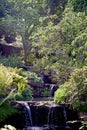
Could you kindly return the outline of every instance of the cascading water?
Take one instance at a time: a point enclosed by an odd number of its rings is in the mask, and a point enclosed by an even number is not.
[[[71,129],[67,126],[66,125],[67,117],[65,107],[61,105],[60,106],[55,104],[53,104],[49,107],[48,118],[48,123],[49,129],[56,130],[65,130],[68,129],[66,130]]]
[[[53,105],[49,107],[48,114],[48,118],[47,123],[48,125],[52,125],[53,123],[54,114],[55,106],[53,106]]]
[[[41,103],[36,103],[38,102],[30,104],[28,103],[24,103],[26,114],[27,119],[26,120],[26,127],[22,130],[70,130],[70,128],[68,127],[66,127],[66,121],[67,119],[65,107],[60,105],[56,105],[55,103],[49,104],[45,102],[46,103],[39,102]]]
[[[66,123],[67,121],[67,115],[66,110],[64,105],[63,109],[64,108],[63,112],[65,120]]]
[[[49,107],[48,116],[47,121],[49,126],[50,122],[50,118],[51,112],[52,107]]]
[[[53,125],[53,118],[54,110],[54,106],[50,106],[48,111],[48,115],[47,122],[49,129],[56,130],[54,126]]]
[[[24,104],[24,108],[26,112],[25,111],[26,116],[25,114],[26,120],[26,126],[30,126],[28,125],[32,126],[33,125],[32,120],[31,110],[29,105],[27,105],[29,104],[25,102]]]

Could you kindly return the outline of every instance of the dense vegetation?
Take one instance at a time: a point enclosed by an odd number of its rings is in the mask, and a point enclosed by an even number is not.
[[[0,65],[0,122],[4,120],[9,116],[14,113],[18,111],[16,110],[15,109],[10,107],[9,101],[16,100],[30,100],[32,97],[32,91],[30,87],[27,83],[28,82],[27,79],[21,69],[17,69],[17,68],[14,69],[10,67],[6,67],[2,65]]]
[[[5,39],[7,43],[11,43],[11,42],[15,41],[15,37],[17,32],[21,35],[22,39],[23,47],[23,51],[21,55],[12,57],[4,57],[0,56],[0,63],[4,64],[0,66],[0,105],[2,105],[4,101],[16,99],[25,100],[31,99],[32,93],[30,88],[27,83],[27,78],[33,78],[33,81],[37,82],[41,82],[41,80],[37,78],[37,74],[41,75],[42,74],[46,75],[50,75],[51,81],[53,83],[57,83],[58,89],[55,94],[54,99],[56,102],[63,103],[71,103],[73,107],[82,111],[86,111],[87,103],[87,4],[86,0],[50,0],[35,0],[13,0],[0,0],[0,37],[5,34]],[[26,73],[22,70],[13,67],[22,67],[24,62],[25,66],[26,65],[32,66],[32,71],[35,73],[24,74]]]
[[[87,95],[87,66],[83,66],[83,68],[77,69],[75,69],[70,78],[67,83],[66,81],[62,86],[61,84],[60,88],[56,91],[55,96],[55,101],[58,102],[64,103],[65,102],[70,103],[72,104],[74,108],[78,108],[80,110],[87,111],[87,104],[85,104],[87,99],[86,100],[87,96],[86,93]]]

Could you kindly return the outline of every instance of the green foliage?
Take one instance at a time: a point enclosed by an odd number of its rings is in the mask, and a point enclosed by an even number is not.
[[[69,44],[74,40],[74,38],[80,35],[82,34],[80,33],[82,33],[86,30],[87,20],[86,21],[87,17],[84,13],[80,13],[79,11],[79,13],[73,12],[72,8],[66,8],[64,12],[64,14],[63,18],[60,23],[61,32],[63,36],[64,39],[61,39],[66,41],[64,42],[63,40],[64,43]]]
[[[39,77],[38,76],[36,73],[32,72],[28,72],[28,76],[29,80],[33,81],[31,82],[40,83],[41,82],[42,83],[43,82],[41,78]]]
[[[0,56],[0,63],[1,63],[5,66],[16,68],[14,67],[22,67],[23,65],[21,58],[15,55],[16,56],[10,56],[6,57],[4,56]]]
[[[86,63],[86,59],[87,55],[86,50],[87,52],[87,45],[86,47],[87,37],[86,32],[84,32],[82,33],[73,40],[71,44],[72,52],[72,56],[74,56],[77,60],[79,65],[83,62],[85,65]],[[82,63],[82,65],[83,65],[83,64]]]
[[[61,85],[56,93],[55,100],[56,101],[61,102],[71,102],[74,107],[80,109],[85,111],[86,107],[86,105],[82,97],[84,97],[85,96],[86,88],[84,84],[86,78],[86,74],[84,77],[82,70],[86,71],[85,70],[85,69],[86,68],[82,67],[87,65],[87,35],[86,37],[87,31],[87,18],[86,14],[87,10],[87,4],[86,0],[71,0],[73,1],[68,0],[68,8],[64,9],[65,7],[66,0],[59,0],[57,4],[55,4],[53,0],[51,2],[48,0],[49,1],[43,0],[32,0],[34,1],[28,0],[15,0],[17,1],[9,0],[5,0],[6,3],[10,5],[10,11],[4,12],[2,12],[6,15],[1,18],[0,25],[0,29],[2,33],[3,28],[7,31],[13,34],[18,31],[21,34],[24,46],[25,59],[27,59],[29,64],[33,66],[33,71],[40,73],[42,72],[47,74],[51,76],[52,81],[58,83],[56,84]],[[5,79],[10,75],[8,79],[11,78],[13,81],[10,80],[8,85],[9,91],[7,91],[6,85],[7,81],[1,80],[5,83],[1,86],[1,91],[3,91],[2,95],[3,95],[2,99],[1,100],[8,95],[12,96],[14,92],[16,99],[28,99],[28,94],[29,96],[31,92],[30,87],[28,90],[27,81],[27,80],[23,74],[16,69],[14,70],[16,71],[12,70],[5,69],[6,72],[5,73],[8,74],[7,77],[3,74],[1,75],[4,75]],[[18,66],[20,66],[18,61],[16,57],[12,62],[10,57],[9,60],[5,59],[4,61],[0,61],[5,65],[9,65],[13,67]],[[26,76],[34,81],[32,82],[41,82],[41,80],[37,75],[33,73],[30,73]],[[71,78],[70,75],[74,67],[80,68],[82,69],[75,69],[75,70],[71,76]],[[53,14],[50,15],[51,11],[53,11],[52,13],[56,12],[56,14],[52,15]],[[63,15],[60,13],[64,10]],[[63,19],[58,19],[60,18],[61,15]],[[4,9],[3,5],[1,9]],[[44,95],[47,94],[44,91]],[[68,82],[69,76],[70,80]],[[6,94],[4,96],[3,93],[4,93]],[[52,3],[54,3],[53,7]],[[10,71],[7,73],[6,73],[8,71]],[[56,7],[55,9],[53,8]],[[64,85],[62,84],[65,83]]]
[[[9,103],[10,102],[6,102],[1,106],[0,107],[0,122],[5,120],[7,118],[13,114],[17,114],[18,112],[18,110],[14,108],[11,107]]]
[[[22,83],[20,84],[18,84],[18,92],[15,97],[16,100],[23,100],[28,101],[32,99],[32,90],[29,86],[29,85],[24,86]]]
[[[72,9],[66,8],[64,12],[64,14],[63,18],[59,24],[61,32],[62,37],[61,42],[64,49],[65,47],[65,52],[68,54],[70,59],[68,60],[70,60],[69,64],[73,65],[77,67],[77,66],[82,67],[80,66],[86,65],[86,56],[87,58],[86,49],[87,51],[86,47],[86,43],[87,39],[86,35],[87,29],[86,30],[87,22],[87,16],[83,13],[80,12],[78,13],[73,12]],[[82,61],[82,65],[81,63]]]
[[[63,45],[61,43],[62,39],[61,38],[61,33],[59,25],[54,25],[52,21],[49,20],[48,24],[44,28],[44,25],[42,24],[43,26],[39,27],[36,32],[33,33],[31,37],[32,41],[32,52],[35,54],[36,58],[34,62],[33,61],[33,65],[34,71],[40,72],[44,70],[48,74],[50,74],[51,78],[56,82],[61,82],[61,83],[67,80],[68,77],[70,72],[70,68],[66,65],[68,63],[69,59],[68,54],[67,56],[66,51],[70,49],[67,45],[63,47]],[[44,21],[44,18],[41,22],[43,23]],[[65,77],[66,74],[66,79]],[[66,80],[61,80],[64,79]],[[37,55],[38,53],[38,57]]]
[[[15,95],[15,99],[18,100],[28,100],[32,99],[32,90],[28,84],[28,82],[27,78],[28,78],[27,74],[22,71],[22,69],[16,69],[16,74],[14,74],[13,79],[14,79],[12,85],[17,87],[17,93]],[[12,69],[11,68],[11,70],[12,70]]]
[[[45,2],[46,4],[45,9],[48,15],[49,14],[57,14],[58,16],[62,16],[61,15],[65,8],[67,1],[68,0],[61,0],[63,1],[59,0],[50,0],[52,1],[48,0],[44,0],[47,2]]]
[[[86,30],[87,23],[87,15],[86,17],[85,13],[79,12],[78,13],[74,12],[72,8],[66,8],[63,14],[63,17],[59,24],[52,22],[57,20],[53,20],[53,15],[48,16],[50,17],[41,17],[39,20],[41,24],[40,25],[35,32],[33,32],[30,38],[32,42],[32,46],[31,51],[34,55],[33,68],[35,72],[42,72],[48,74],[52,80],[54,82],[58,84],[58,86],[62,84],[66,81],[67,81],[73,69],[73,67],[77,67],[81,68],[83,65],[87,65],[87,46],[86,48],[87,36],[86,37],[87,29]]]
[[[86,13],[87,13],[87,1],[85,0],[68,0],[68,6],[69,6],[73,7],[74,11],[78,12],[82,12],[82,11]]]
[[[80,130],[84,130],[82,129],[86,130],[87,128],[87,122],[83,121],[82,120],[82,126],[78,129]]]
[[[87,111],[86,106],[87,108],[87,101],[86,103],[87,97],[87,66],[83,66],[83,68],[79,69],[75,69],[70,78],[68,82],[64,83],[64,85],[60,86],[56,92],[55,95],[54,100],[57,102],[67,102],[71,103],[71,105],[75,108],[80,110],[81,111]]]
[[[3,1],[5,2],[1,1],[2,3],[1,5],[5,4],[7,6],[8,4],[8,8],[4,8],[4,6],[1,6],[2,11],[3,10],[5,9],[7,11],[4,11],[5,15],[5,16],[1,18],[0,25],[1,34],[3,34],[3,31],[6,36],[6,33],[8,37],[10,37],[15,36],[16,32],[20,32],[18,33],[21,34],[22,38],[22,41],[24,45],[24,59],[25,63],[27,61],[27,57],[29,50],[30,46],[29,48],[28,44],[29,46],[31,42],[29,38],[32,33],[32,30],[33,32],[35,26],[38,25],[39,21],[39,17],[44,14],[44,8],[45,0],[36,0],[38,1],[34,0],[33,1],[31,0],[23,0],[25,1],[19,0],[14,1],[12,0],[7,0]]]
[[[12,85],[13,79],[11,74],[8,70],[7,68],[2,65],[0,65],[0,95],[3,95],[5,90],[7,90],[5,89]]]
[[[12,27],[14,32],[15,31],[16,32],[17,31],[21,33],[25,33],[25,32],[27,28],[28,27],[33,23],[35,22],[36,24],[39,16],[40,11],[38,14],[39,7],[40,8],[44,1],[38,1],[32,0],[34,1],[28,0],[30,1],[23,0],[25,1],[19,0],[14,1],[12,0],[6,0],[4,1],[0,1],[2,2],[1,7],[1,8],[4,12],[5,16],[2,19],[5,25],[6,28],[8,25],[8,30],[11,30]],[[6,6],[3,6],[4,5]]]
[[[61,84],[57,90],[56,90],[54,99],[55,101],[56,102],[61,103],[65,103],[66,100],[69,95],[70,91],[70,88],[71,84],[67,82],[65,82],[62,86]]]
[[[59,85],[63,84],[66,80],[67,81],[70,75],[72,69],[65,64],[57,62],[55,64],[54,62],[51,66],[48,64],[45,69],[47,70],[45,70],[47,74],[49,74],[51,79],[53,79],[51,80]]]
[[[31,99],[32,95],[31,97],[31,91],[30,86],[26,83],[28,83],[27,78],[28,77],[24,77],[22,73],[22,70],[21,69],[13,68],[8,67],[8,68],[2,65],[0,65],[0,98],[1,96],[0,101],[0,105],[2,105],[5,101],[9,99],[12,100],[10,99],[15,99],[16,96],[19,95],[23,97],[22,99],[25,98],[23,95],[24,94],[27,92],[26,90],[30,91],[28,92],[29,96],[28,94],[28,99]]]
[[[42,91],[42,92],[41,96],[44,97],[50,97],[50,90],[48,88],[44,88]]]

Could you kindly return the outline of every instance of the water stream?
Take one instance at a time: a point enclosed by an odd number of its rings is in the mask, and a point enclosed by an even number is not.
[[[32,126],[33,125],[32,120],[31,110],[29,105],[27,105],[29,104],[25,102],[24,104],[24,108],[26,112],[25,111],[26,117],[26,126],[30,126],[28,125]]]
[[[48,104],[48,102],[46,103],[47,102],[42,103],[42,102],[37,103],[38,102],[30,104],[28,103],[24,103],[24,107],[26,112],[26,124],[25,128],[22,129],[25,130],[70,130],[70,129],[67,125],[66,127],[66,123],[67,117],[65,107],[57,105],[53,103],[54,104]]]
[[[67,115],[65,107],[64,108],[64,112],[63,110],[65,121],[66,123],[67,121]]]

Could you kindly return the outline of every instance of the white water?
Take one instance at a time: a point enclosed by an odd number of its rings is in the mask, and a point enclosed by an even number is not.
[[[45,128],[43,127],[39,127],[35,126],[33,127],[27,127],[27,130],[43,130]]]
[[[24,105],[27,111],[27,113],[29,117],[30,122],[30,126],[34,125],[33,124],[32,121],[31,110],[29,105],[27,105],[29,104],[25,102]]]
[[[50,130],[51,127],[51,130],[57,130],[53,127],[55,126],[50,126],[49,128],[49,124],[48,126],[39,127],[37,126],[24,128],[23,130]]]
[[[50,122],[52,124],[53,111],[54,111],[53,107],[49,107],[48,118],[47,124],[50,125]]]
[[[54,115],[53,117],[54,113],[55,109],[54,109],[56,106],[56,104],[52,104],[54,103],[48,105],[49,111],[48,109],[47,120],[47,124],[42,126],[33,126],[32,117],[32,115],[30,107],[28,103],[26,101],[24,104],[26,112],[26,119],[27,123],[24,129],[23,127],[23,130],[57,130],[57,127],[59,126],[55,126],[54,123]],[[67,121],[67,118],[65,106],[63,112],[65,121]],[[41,106],[41,103],[40,104]]]

